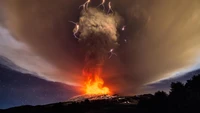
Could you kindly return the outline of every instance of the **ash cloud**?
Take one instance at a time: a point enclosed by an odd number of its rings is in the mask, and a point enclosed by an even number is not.
[[[119,32],[119,45],[117,50],[118,57],[114,57],[109,60],[106,60],[104,67],[104,72],[102,76],[108,86],[116,92],[127,94],[134,93],[143,85],[163,79],[171,77],[176,72],[190,67],[199,62],[200,36],[199,28],[200,30],[200,2],[197,0],[189,1],[167,0],[169,1],[146,0],[111,0],[113,8],[113,10],[123,17],[127,29],[123,32]],[[71,20],[78,20],[80,16],[80,10],[77,8],[85,1],[77,0],[42,0],[38,1],[34,0],[5,0],[4,10],[5,8],[7,27],[17,41],[30,47],[31,51],[55,67],[59,73],[52,75],[46,69],[45,74],[45,79],[49,78],[48,73],[55,81],[62,82],[79,83],[78,81],[83,79],[81,75],[81,71],[84,66],[85,54],[82,50],[82,46],[75,38],[74,40],[72,31],[73,27],[68,21]],[[100,0],[91,1],[90,7],[97,6],[102,2]],[[123,43],[123,38],[127,38],[127,43]],[[83,38],[87,36],[87,33],[79,37]],[[115,32],[111,39],[115,39]],[[28,69],[31,71],[37,71],[30,68]],[[26,67],[24,64],[22,67]]]
[[[85,63],[86,63],[84,68],[87,70],[98,68],[103,66],[106,59],[108,59],[108,54],[110,50],[111,49],[115,48],[117,45],[118,36],[117,29],[119,27],[120,21],[121,20],[119,15],[117,14],[107,14],[104,12],[95,8],[90,8],[82,11],[81,14],[79,21],[79,23],[78,23],[80,27],[79,31],[80,33],[79,37],[79,41],[81,44],[85,53]]]

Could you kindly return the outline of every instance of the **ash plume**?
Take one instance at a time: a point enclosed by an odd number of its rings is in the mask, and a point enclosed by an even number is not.
[[[83,68],[86,64],[87,59],[93,59],[88,65],[88,67],[95,65],[105,60],[105,57],[110,47],[115,47],[116,41],[118,42],[117,48],[116,50],[117,56],[105,61],[104,64],[102,77],[109,88],[123,94],[137,93],[141,87],[149,83],[155,82],[172,77],[177,77],[173,74],[180,71],[189,69],[193,66],[200,63],[199,57],[200,43],[200,31],[200,1],[198,0],[187,1],[171,0],[164,1],[152,0],[111,0],[113,10],[119,14],[123,19],[126,26],[126,30],[122,32],[117,33],[115,28],[118,24],[119,20],[115,21],[117,23],[111,23],[114,27],[102,32],[99,25],[96,28],[97,23],[94,21],[90,21],[86,19],[93,19],[93,16],[88,17],[90,13],[94,12],[103,17],[99,11],[95,9],[89,9],[87,13],[82,12],[80,16],[80,10],[77,8],[85,1],[77,0],[3,0],[5,4],[2,5],[6,16],[4,18],[6,23],[3,23],[12,35],[12,39],[17,43],[21,43],[29,48],[29,52],[35,56],[39,56],[40,60],[44,60],[46,63],[32,61],[39,61],[24,52],[21,52],[25,54],[20,54],[14,50],[23,51],[24,47],[22,47],[17,44],[2,43],[2,37],[0,37],[0,45],[6,44],[6,49],[2,45],[0,55],[9,56],[8,58],[15,62],[23,68],[29,67],[28,70],[43,74],[44,75],[38,74],[39,77],[64,83],[75,83],[80,85],[79,81],[83,79],[81,75]],[[78,20],[80,25],[79,42],[74,38],[72,31],[73,25],[67,21],[72,20]],[[97,6],[101,3],[101,0],[92,0],[88,7]],[[3,38],[5,43],[11,38]],[[101,23],[101,25],[107,24],[97,18]],[[97,43],[96,46],[91,46],[93,42]],[[57,72],[52,72],[52,66]],[[119,17],[110,17],[111,21],[113,19]],[[51,69],[48,69],[48,64],[50,64]],[[124,39],[126,39],[127,43],[124,43]],[[97,30],[101,31],[98,35]],[[22,57],[25,56],[26,60]]]
[[[107,14],[95,8],[90,8],[87,10],[83,10],[81,13],[81,15],[78,23],[80,27],[79,31],[80,33],[79,37],[79,41],[84,49],[83,49],[85,52],[85,70],[89,70],[97,68],[97,69],[102,66],[103,66],[105,60],[108,59],[108,54],[110,50],[111,49],[115,48],[117,45],[118,36],[117,29],[120,23],[120,17],[117,13],[115,14]]]

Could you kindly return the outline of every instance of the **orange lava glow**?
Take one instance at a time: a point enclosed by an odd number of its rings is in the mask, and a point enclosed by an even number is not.
[[[86,94],[109,94],[111,93],[109,88],[104,86],[104,82],[102,78],[101,79],[99,75],[101,74],[99,72],[95,72],[95,74],[93,75],[89,73],[84,73],[85,76],[87,76],[87,81],[85,82],[85,86],[84,90]]]

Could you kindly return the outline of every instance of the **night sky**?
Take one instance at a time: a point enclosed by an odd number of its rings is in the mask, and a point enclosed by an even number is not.
[[[0,109],[1,109],[18,106],[23,105],[39,105],[65,101],[71,97],[78,94],[77,93],[72,86],[69,86],[65,84],[53,82],[51,82],[41,79],[37,78],[32,75],[28,74],[25,74],[12,70],[1,64],[0,65]]]
[[[84,85],[86,77],[82,72],[86,70],[102,68],[102,73],[98,76],[104,80],[104,85],[110,88],[114,93],[118,93],[124,95],[131,95],[147,93],[153,93],[158,90],[163,90],[167,92],[170,90],[170,83],[178,81],[184,82],[189,79],[195,74],[200,73],[200,31],[200,0],[187,1],[171,0],[162,1],[158,0],[111,0],[110,4],[114,12],[107,13],[100,7],[96,8],[103,0],[92,0],[87,10],[78,7],[86,1],[84,0],[0,0],[0,109],[23,105],[38,105],[65,101],[73,96],[83,94],[79,89]],[[108,0],[105,1],[105,10],[108,11]],[[110,52],[116,54],[109,58]],[[77,29],[77,38],[73,34]],[[69,21],[77,22],[75,25]],[[76,25],[79,25],[79,30]],[[124,30],[121,29],[125,26]]]

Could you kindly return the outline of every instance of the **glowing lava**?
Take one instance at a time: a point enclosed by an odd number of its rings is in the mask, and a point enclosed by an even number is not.
[[[110,92],[109,88],[107,87],[103,87],[104,82],[99,76],[95,76],[94,79],[95,80],[89,79],[90,80],[86,82],[86,90],[85,88],[86,94],[109,94]]]
[[[99,94],[97,95],[102,94],[109,94],[111,93],[109,88],[104,86],[104,82],[102,78],[99,77],[100,73],[99,71],[95,71],[92,75],[92,73],[84,73],[85,76],[87,76],[87,81],[85,83],[85,87],[84,89],[86,94]]]

